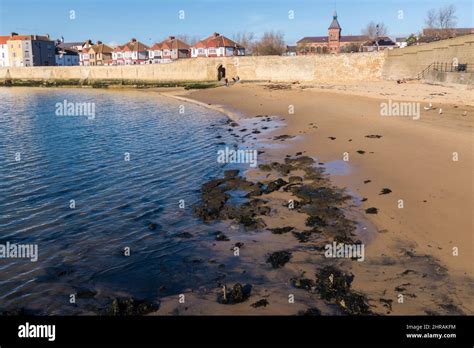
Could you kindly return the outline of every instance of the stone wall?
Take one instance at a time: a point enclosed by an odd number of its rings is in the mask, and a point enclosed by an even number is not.
[[[59,84],[74,83],[112,83],[116,82],[121,83],[200,82],[217,80],[217,69],[221,64],[226,70],[226,75],[229,79],[238,75],[243,81],[305,82],[326,83],[339,83],[387,79],[416,78],[419,73],[433,62],[450,63],[456,57],[459,63],[474,65],[474,34],[426,44],[381,52],[329,55],[300,56],[290,57],[273,56],[214,58],[201,58],[183,59],[167,64],[122,66],[60,67],[14,67],[0,68],[0,82],[9,81],[55,81]]]
[[[383,71],[383,77],[387,79],[414,78],[433,62],[452,63],[455,57],[460,64],[467,63],[472,66],[474,63],[474,34],[472,35],[466,35],[451,39],[434,42],[428,44],[417,46],[412,46],[400,49],[389,50],[385,51],[385,61]]]
[[[429,71],[424,78],[425,81],[442,83],[453,84],[461,84],[474,85],[474,73],[470,72],[451,72],[433,71]]]
[[[376,80],[381,78],[384,58],[384,53],[358,53],[353,54],[302,56],[289,57],[273,56],[268,56],[229,58],[200,58],[184,59],[168,64],[136,65],[128,66],[95,66],[85,67],[81,66],[67,67],[14,67],[0,68],[0,80],[51,81],[81,80],[86,82],[97,81],[127,81],[158,82],[187,81],[191,82],[212,81],[217,80],[217,70],[220,64],[226,69],[226,75],[229,79],[238,75],[243,81],[273,81],[277,82],[310,81],[325,83]]]

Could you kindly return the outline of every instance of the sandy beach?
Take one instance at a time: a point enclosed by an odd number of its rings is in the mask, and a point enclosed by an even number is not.
[[[357,221],[365,221],[363,229],[369,231],[363,238],[366,245],[364,262],[338,260],[339,265],[356,275],[352,287],[368,296],[373,312],[381,314],[474,314],[473,225],[473,128],[474,102],[470,88],[432,85],[411,82],[400,84],[390,81],[368,83],[341,85],[320,85],[253,83],[239,83],[229,87],[192,91],[173,91],[172,94],[194,100],[243,119],[260,115],[275,116],[284,121],[284,127],[277,126],[270,134],[257,136],[255,141],[262,144],[264,151],[259,157],[259,163],[281,162],[285,157],[301,154],[314,158],[326,171],[332,184],[345,190],[355,198],[349,210]],[[280,207],[292,196],[290,192],[274,192],[268,196],[276,213],[264,217],[267,227],[295,226],[304,229],[304,217]],[[385,117],[381,115],[381,103],[395,102],[420,102],[420,117]],[[297,255],[284,267],[297,272],[314,272],[314,263],[318,256],[311,260],[304,253],[300,256],[309,262],[298,262]],[[270,234],[265,245],[278,244],[289,245],[291,237]],[[267,174],[257,169],[251,169],[246,174],[247,178],[262,178]],[[366,214],[367,208],[376,208],[376,214]],[[166,312],[166,299],[161,306]],[[269,251],[263,246],[262,254]]]

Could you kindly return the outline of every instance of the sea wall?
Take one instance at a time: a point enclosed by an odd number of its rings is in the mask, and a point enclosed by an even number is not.
[[[416,78],[416,76],[433,62],[452,63],[456,58],[459,64],[469,63],[472,67],[474,63],[474,34],[446,40],[439,41],[417,46],[411,46],[400,49],[388,50],[385,51],[385,61],[383,71],[383,78],[388,79]]]
[[[87,83],[105,81],[115,81],[120,83],[141,82],[145,83],[162,82],[192,82],[217,81],[217,69],[221,64],[226,70],[226,77],[230,78],[238,76],[244,81],[273,81],[278,82],[311,81],[325,83],[376,80],[381,78],[384,59],[384,53],[360,53],[354,54],[303,56],[288,57],[273,56],[214,58],[202,58],[184,59],[168,64],[135,65],[125,66],[108,66],[40,67],[12,67],[0,68],[0,81],[53,81],[66,82],[79,81]]]

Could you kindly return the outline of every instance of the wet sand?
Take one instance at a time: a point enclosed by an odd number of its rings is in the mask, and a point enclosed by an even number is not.
[[[259,163],[281,162],[286,156],[298,153],[315,158],[327,169],[332,183],[352,194],[355,202],[347,211],[369,231],[362,239],[366,245],[364,262],[342,259],[331,261],[356,275],[351,287],[368,297],[372,312],[380,314],[474,314],[473,229],[473,142],[472,131],[474,112],[473,102],[468,89],[427,85],[416,83],[377,82],[361,86],[332,86],[241,84],[214,89],[173,93],[246,118],[258,115],[279,116],[287,125],[275,129],[271,134],[257,135],[257,141],[265,152],[259,156]],[[291,306],[281,294],[289,291],[287,278],[298,273],[314,274],[317,262],[323,262],[320,251],[301,250],[279,271],[251,266],[255,262],[265,263],[264,255],[280,246],[301,247],[291,234],[277,235],[267,232],[255,233],[251,250],[240,257],[242,272],[247,271],[267,277],[275,276],[277,281],[266,289],[257,289],[250,302],[267,296],[271,305],[250,311],[249,303],[226,306],[215,302],[216,289],[208,289],[201,294],[190,290],[189,295],[206,299],[203,306],[186,309],[190,314],[206,313],[227,314],[295,314],[301,309],[316,305],[324,315],[334,313],[314,294],[301,293],[302,300]],[[305,216],[280,208],[292,195],[288,192],[274,192],[267,197],[274,213],[263,218],[268,227],[294,226],[303,229]],[[417,120],[407,117],[381,117],[380,102],[397,101],[421,101],[421,117]],[[159,314],[182,313],[173,297],[163,299]],[[262,170],[251,170],[246,173],[250,180],[266,177]],[[366,208],[377,207],[377,214],[366,214]],[[274,140],[278,135],[289,135],[295,138]],[[345,152],[350,156],[348,162],[342,161]],[[453,152],[458,152],[459,160],[453,161]],[[223,250],[233,246],[224,241]],[[458,255],[453,255],[453,247],[458,249]],[[279,295],[271,296],[265,293],[275,292]],[[389,189],[386,194],[381,194],[382,189]],[[404,208],[399,208],[401,198]]]

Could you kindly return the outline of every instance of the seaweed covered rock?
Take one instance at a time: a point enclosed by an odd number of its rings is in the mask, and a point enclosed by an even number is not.
[[[319,201],[320,202],[325,202],[326,205],[333,205],[341,203],[348,199],[352,198],[346,194],[341,190],[335,188],[329,187],[316,187],[313,185],[304,185],[300,186],[295,186],[292,192],[305,203],[309,204],[310,203]]]
[[[291,278],[290,280],[290,284],[294,287],[300,289],[304,289],[309,291],[313,290],[315,286],[315,282],[313,280],[306,278]]]
[[[131,297],[128,298],[117,298],[113,299],[112,303],[104,310],[103,315],[110,316],[131,316],[144,315],[158,310],[160,305],[144,300],[137,300]]]
[[[316,291],[320,294],[321,298],[327,301],[333,301],[349,315],[371,314],[369,306],[365,297],[351,290],[351,284],[354,278],[353,274],[347,274],[332,266],[326,266],[318,271],[316,274]]]
[[[267,229],[270,231],[274,234],[284,234],[292,231],[293,229],[294,231],[294,227],[290,226],[285,226],[287,227],[271,228]]]
[[[240,171],[238,170],[227,170],[225,171],[224,172],[224,178],[233,178],[237,177]]]
[[[346,274],[336,268],[331,266],[327,266],[319,270],[319,271],[316,275],[317,279],[316,288],[322,298],[329,301],[335,299],[340,298],[350,290],[350,287],[354,277],[352,274]]]
[[[250,305],[255,308],[264,307],[268,306],[269,304],[268,300],[264,299],[262,299],[258,301]]]
[[[244,286],[243,287],[240,283],[236,283],[231,289],[228,289],[224,286],[218,295],[218,302],[222,304],[234,304],[241,303],[245,301],[250,297],[252,287],[249,283]]]
[[[320,316],[321,314],[320,310],[314,307],[311,307],[304,311],[300,311],[299,310],[298,315],[303,316]]]
[[[292,257],[291,252],[287,251],[278,251],[271,254],[270,254],[267,260],[267,262],[271,264],[274,269],[283,267],[286,263],[290,261],[291,257]]]
[[[277,191],[282,187],[288,184],[289,183],[280,178],[277,179],[268,183],[268,184],[265,190],[265,194],[266,192],[267,194],[272,192]]]
[[[285,158],[285,164],[288,164],[298,168],[307,167],[314,165],[315,163],[314,159],[308,156],[298,156],[300,157],[292,158]]]

